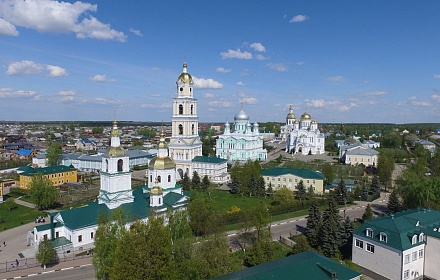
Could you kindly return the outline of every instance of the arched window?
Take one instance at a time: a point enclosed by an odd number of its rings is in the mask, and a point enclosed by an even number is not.
[[[417,242],[417,235],[414,235],[412,238],[412,245],[416,244]]]
[[[150,181],[152,184],[153,180],[152,175],[150,175]]]
[[[122,172],[123,170],[123,160],[121,159],[118,160],[118,165],[117,170],[118,172]]]
[[[162,182],[161,181],[161,176],[158,176],[157,179],[158,183]]]
[[[420,233],[419,238],[419,242],[423,242],[424,240],[424,233]]]
[[[182,135],[183,133],[183,126],[181,123],[179,126],[179,134]]]
[[[168,182],[171,182],[171,175],[168,175]]]
[[[196,133],[195,132],[195,127],[193,123],[192,125],[192,134]]]
[[[183,106],[181,103],[179,106],[179,114],[182,115],[183,113]]]
[[[158,204],[161,204],[161,198],[158,198]]]
[[[193,105],[191,105],[191,116],[193,113]]]
[[[105,163],[105,171],[108,172],[108,161],[106,158]]]

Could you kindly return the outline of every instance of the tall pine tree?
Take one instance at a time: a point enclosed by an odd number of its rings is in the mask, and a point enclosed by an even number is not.
[[[336,193],[339,205],[340,204],[345,204],[347,201],[347,196],[346,185],[343,179],[341,177],[337,187],[336,188]]]
[[[201,182],[200,178],[197,172],[195,171],[194,170],[193,175],[191,182],[192,189],[196,190],[200,190]]]
[[[350,220],[351,219],[347,216],[340,227],[340,251],[343,257],[347,259],[351,258],[352,240],[352,236],[354,229],[354,223]]]
[[[320,229],[319,238],[319,242],[322,251],[325,256],[332,258],[338,257],[340,254],[339,250],[340,238],[340,227],[339,229],[340,221],[340,217],[337,210],[335,202],[333,199],[329,199],[328,203],[328,207],[326,211],[324,211],[322,221],[322,225]]]
[[[302,207],[304,206],[304,200],[306,196],[306,188],[305,188],[303,180],[300,180],[300,181],[297,186],[296,197],[298,199],[301,201]]]
[[[372,178],[372,182],[370,186],[370,193],[373,195],[378,195],[376,194],[380,193],[380,183],[379,179],[377,175],[374,175],[373,180]]]
[[[317,201],[312,201],[308,210],[307,223],[307,227],[305,235],[306,235],[308,243],[309,243],[311,247],[316,248],[318,247],[319,242],[318,238],[321,225],[321,214],[318,206],[316,202]]]
[[[402,207],[400,202],[399,197],[396,191],[394,190],[389,197],[389,199],[387,205],[387,213],[389,213],[389,214],[398,212],[402,210]]]

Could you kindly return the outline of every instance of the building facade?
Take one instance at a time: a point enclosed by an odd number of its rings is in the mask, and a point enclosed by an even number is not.
[[[365,221],[353,234],[352,257],[353,262],[371,271],[390,279],[423,279],[424,275],[431,279],[437,279],[440,274],[440,268],[437,263],[440,256],[440,212],[435,210],[417,209],[415,210],[409,210]]]
[[[187,70],[187,64],[183,63],[183,72],[179,76],[176,82],[177,88],[177,95],[173,100],[172,131],[172,135],[170,139],[169,148],[170,157],[175,161],[178,174],[178,179],[183,179],[183,176],[186,172],[191,179],[193,171],[191,162],[194,157],[202,155],[202,143],[199,136],[198,126],[197,101],[193,94],[193,87],[194,83],[192,77]]]
[[[324,194],[324,182],[325,178],[323,174],[319,172],[306,169],[282,168],[272,168],[261,171],[260,176],[264,178],[266,186],[266,189],[270,185],[272,186],[273,190],[277,190],[281,188],[286,188],[292,191],[296,191],[298,185],[300,181],[303,181],[304,186],[307,190],[312,189],[314,193],[319,194]]]
[[[38,168],[26,167],[24,171],[19,173],[19,182],[20,188],[29,189],[31,183],[34,176],[40,174],[44,177],[50,180],[55,187],[59,187],[61,185],[65,183],[69,183],[78,182],[78,178],[77,169],[72,166],[56,165],[58,166],[51,166],[42,168]]]
[[[293,113],[293,109],[291,106],[289,113],[286,118],[286,125],[284,129],[287,134],[286,143],[286,151],[293,154],[312,155],[325,153],[325,137],[323,133],[321,133],[318,127],[318,123],[316,120],[312,120],[311,116],[306,112],[301,116],[300,120],[296,119]]]
[[[229,122],[226,122],[224,128],[224,133],[220,135],[216,142],[216,156],[229,161],[239,161],[244,162],[250,160],[254,161],[257,160],[263,161],[267,159],[267,150],[263,148],[263,137],[259,131],[259,126],[257,122],[252,125],[249,121],[249,116],[244,111],[242,107],[239,112],[234,117],[234,126],[232,130]]]
[[[228,182],[230,179],[229,173],[227,171],[227,160],[215,157],[197,156],[192,161],[193,170],[199,174],[200,178],[207,176],[211,183],[220,184]]]

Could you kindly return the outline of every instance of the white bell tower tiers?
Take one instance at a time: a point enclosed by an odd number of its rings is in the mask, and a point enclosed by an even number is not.
[[[176,162],[177,179],[182,179],[184,174],[187,173],[190,178],[192,177],[192,167],[191,162],[194,157],[202,155],[202,143],[199,136],[198,131],[197,99],[193,98],[193,88],[194,82],[187,70],[187,65],[184,61],[182,73],[179,75],[176,83],[177,87],[177,96],[173,100],[172,130],[172,134],[169,145],[169,149],[170,157]]]

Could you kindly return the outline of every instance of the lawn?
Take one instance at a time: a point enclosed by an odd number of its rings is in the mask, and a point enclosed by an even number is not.
[[[274,201],[272,197],[263,198],[251,197],[244,195],[244,196],[231,194],[227,191],[215,190],[213,193],[212,197],[215,201],[215,206],[217,211],[221,213],[225,213],[234,205],[240,208],[241,211],[249,209],[256,206],[260,201],[264,201],[268,206]]]
[[[32,222],[39,216],[47,216],[47,214],[42,211],[38,211],[34,209],[19,205],[14,209],[9,211],[6,207],[4,203],[0,205],[0,214],[4,221],[4,223],[0,223],[0,232],[5,230],[19,226],[27,223]]]

